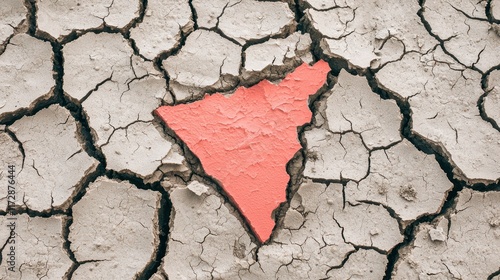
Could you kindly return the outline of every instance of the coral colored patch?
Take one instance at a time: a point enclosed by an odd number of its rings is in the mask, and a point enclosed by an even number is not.
[[[206,95],[204,99],[193,103],[173,106],[162,106],[155,111],[166,123],[187,145],[200,160],[206,173],[219,181],[224,189],[241,212],[260,241],[264,242],[269,238],[275,223],[272,217],[272,211],[286,199],[286,189],[289,177],[286,171],[286,164],[301,147],[297,135],[297,127],[311,121],[312,114],[308,107],[308,97],[318,91],[324,84],[330,68],[326,62],[320,61],[313,66],[303,64],[277,85],[265,80],[249,88],[239,87],[232,96],[227,97],[220,94]]]

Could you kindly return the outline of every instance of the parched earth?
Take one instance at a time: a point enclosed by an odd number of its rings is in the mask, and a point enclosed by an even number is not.
[[[0,279],[256,279],[500,279],[500,0],[469,1],[324,0],[270,1],[244,0],[102,0],[3,0],[0,9]],[[175,130],[153,113],[158,107],[192,104],[218,92],[230,99],[239,88],[256,86],[264,80],[277,84],[304,63],[312,65],[324,59],[331,69],[324,85],[307,100],[313,118],[296,129],[300,148],[284,167],[289,177],[284,200],[271,214],[275,224],[269,239],[257,237],[237,203]],[[261,149],[276,149],[280,145],[267,142]]]

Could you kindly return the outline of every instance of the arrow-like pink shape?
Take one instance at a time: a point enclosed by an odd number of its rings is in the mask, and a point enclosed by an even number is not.
[[[249,88],[239,87],[232,96],[227,97],[220,94],[206,95],[203,100],[192,103],[173,106],[161,106],[156,112],[200,160],[205,172],[217,180],[247,221],[260,242],[265,242],[270,236],[275,224],[271,212],[286,199],[286,189],[289,177],[286,171],[286,164],[301,147],[297,135],[297,127],[309,122],[312,116],[308,106],[308,97],[318,91],[325,83],[327,74],[330,69],[326,62],[320,61],[312,66],[303,64],[287,76],[277,85],[265,80]]]

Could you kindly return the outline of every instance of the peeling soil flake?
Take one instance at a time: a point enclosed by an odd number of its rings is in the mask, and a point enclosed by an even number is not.
[[[286,171],[286,164],[301,147],[297,138],[297,127],[311,120],[312,114],[307,106],[308,97],[324,85],[329,67],[325,61],[319,61],[312,67],[304,64],[291,73],[278,86],[265,80],[250,88],[239,88],[230,98],[219,94],[207,96],[201,101],[195,103],[160,107],[156,112],[180,137],[200,160],[207,174],[217,179],[247,220],[261,242],[268,240],[274,225],[272,212],[285,198],[285,189],[290,178]]]

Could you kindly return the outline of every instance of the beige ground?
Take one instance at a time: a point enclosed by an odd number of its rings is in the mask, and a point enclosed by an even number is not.
[[[240,0],[105,0],[3,0],[0,11],[0,279],[422,279],[500,279],[500,0],[467,1],[325,0],[272,1]],[[309,100],[314,119],[298,130],[302,148],[290,162],[287,171],[291,174],[286,203],[274,212],[277,225],[270,240],[260,245],[219,185],[205,173],[199,162],[182,141],[151,112],[159,106],[197,101],[207,92],[232,93],[238,86],[250,86],[265,78],[276,82],[303,62],[310,63],[324,58],[332,68],[326,87]],[[15,251],[15,263],[8,262]]]

